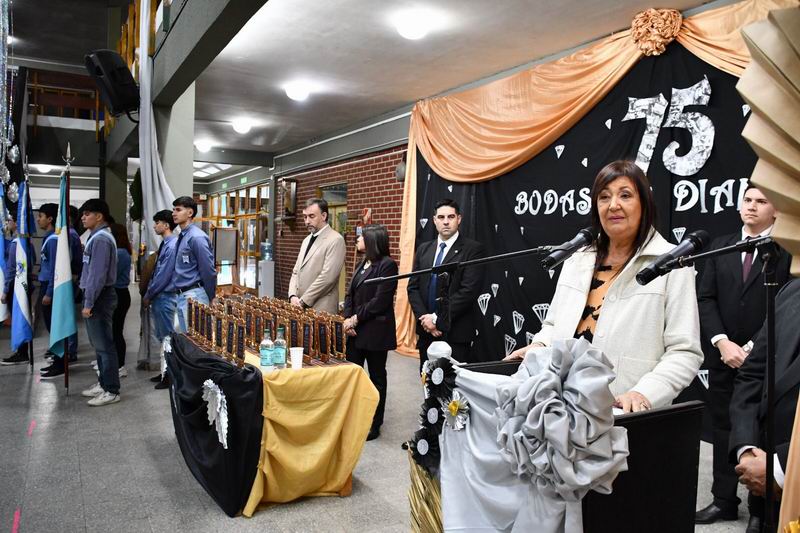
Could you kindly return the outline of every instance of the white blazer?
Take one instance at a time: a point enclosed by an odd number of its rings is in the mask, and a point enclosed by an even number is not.
[[[652,238],[617,277],[607,291],[594,334],[593,345],[602,350],[615,367],[616,379],[611,385],[612,394],[617,395],[633,390],[645,396],[654,407],[668,405],[695,377],[703,359],[700,343],[699,317],[695,287],[695,271],[693,267],[677,269],[641,287],[635,280],[635,275],[653,259],[675,247],[654,231]],[[594,250],[578,251],[564,263],[553,298],[541,329],[532,340],[550,346],[554,339],[573,338],[585,307],[594,270],[596,255]]]

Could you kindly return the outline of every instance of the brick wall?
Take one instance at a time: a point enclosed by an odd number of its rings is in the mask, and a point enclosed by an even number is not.
[[[407,150],[405,146],[381,151],[311,170],[284,177],[297,179],[297,214],[293,220],[276,221],[277,236],[275,240],[276,268],[276,296],[286,298],[291,273],[303,240],[308,233],[303,223],[302,209],[308,199],[314,197],[318,187],[347,182],[348,233],[345,237],[347,249],[345,265],[348,284],[355,264],[355,227],[364,208],[372,208],[372,221],[386,226],[390,235],[390,249],[392,257],[399,263],[399,240],[403,184],[396,180],[395,169]],[[282,195],[278,194],[277,213],[283,213]]]

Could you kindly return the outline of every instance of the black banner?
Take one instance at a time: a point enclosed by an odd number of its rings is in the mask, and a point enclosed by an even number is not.
[[[734,232],[741,226],[737,208],[757,158],[741,135],[749,110],[734,88],[738,79],[703,62],[674,41],[662,56],[642,59],[598,105],[558,140],[527,163],[496,179],[476,184],[459,184],[439,178],[418,153],[417,224],[417,244],[437,237],[432,219],[434,205],[440,198],[454,198],[462,207],[461,233],[484,244],[487,254],[493,255],[548,244],[558,244],[572,238],[580,228],[589,226],[590,190],[594,177],[605,164],[618,159],[635,159],[649,176],[658,206],[658,229],[666,239],[677,244],[685,233],[704,228],[713,236]],[[476,301],[475,312],[481,315],[482,324],[473,346],[473,360],[496,360],[525,343],[539,330],[553,294],[559,272],[545,271],[539,266],[541,257],[532,256],[485,266],[485,284]]]

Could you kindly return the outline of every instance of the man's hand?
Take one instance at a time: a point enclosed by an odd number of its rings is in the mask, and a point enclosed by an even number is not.
[[[752,448],[743,453],[738,464],[734,469],[739,476],[739,482],[747,487],[752,494],[763,497],[765,493],[766,477],[766,453],[762,450],[758,448]]]
[[[82,315],[83,317],[88,319],[89,318],[92,316],[92,309],[90,308],[83,308],[82,311]]]
[[[3,304],[7,303],[7,296],[6,294],[2,294],[0,297],[0,303],[4,303]]]
[[[505,361],[522,360],[530,349],[541,347],[545,346],[540,342],[535,342],[530,345],[525,346],[514,351],[503,359]]]
[[[442,336],[443,334],[443,332],[434,327],[433,329],[428,332],[433,336],[433,337],[438,338]]]
[[[294,306],[301,307],[302,309],[302,302],[300,298],[296,296],[292,296],[290,300],[290,304]]]
[[[52,297],[44,295],[42,299],[42,305],[44,305],[48,306],[52,304]]]
[[[433,314],[425,314],[420,317],[419,320],[423,328],[427,333],[432,334],[433,331],[436,330],[436,325],[433,320]]]
[[[716,346],[719,350],[721,354],[721,358],[724,364],[735,369],[740,368],[748,354],[737,344],[727,339],[722,339],[717,342]]]
[[[151,300],[147,298],[143,298],[142,301],[142,306],[145,307],[145,308],[150,306],[151,302]]]

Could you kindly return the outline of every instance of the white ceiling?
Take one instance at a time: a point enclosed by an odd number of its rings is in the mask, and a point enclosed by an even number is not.
[[[396,10],[422,4],[411,0],[380,2],[372,0],[342,0],[323,2],[308,0],[269,0],[200,76],[196,84],[196,139],[209,139],[222,148],[278,152],[423,99],[627,28],[636,12],[654,6],[653,0],[433,0],[427,2],[447,18],[444,27],[415,42],[400,37],[388,20]],[[319,91],[304,102],[295,102],[286,97],[282,85],[299,77],[316,82]],[[237,117],[249,117],[257,123],[246,135],[236,134],[227,122]],[[685,10],[707,2],[701,0],[661,0],[656,7]]]

